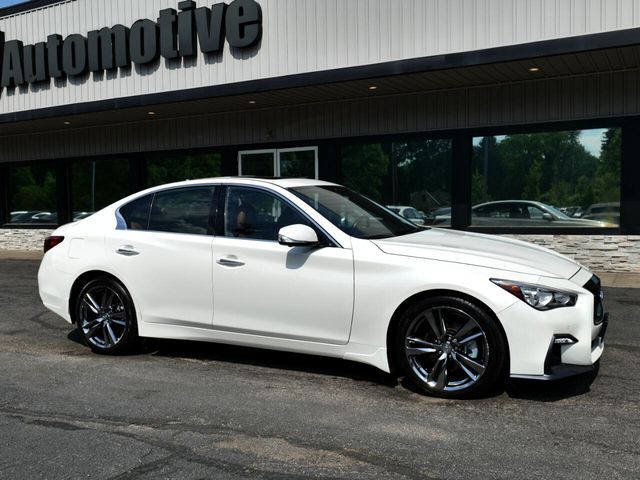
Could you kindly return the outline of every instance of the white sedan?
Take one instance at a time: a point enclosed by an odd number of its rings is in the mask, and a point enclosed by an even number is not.
[[[382,206],[340,185],[314,180],[284,179],[217,178],[176,183],[157,187],[130,196],[81,221],[60,227],[45,242],[45,254],[38,275],[40,296],[45,306],[76,326],[94,352],[116,354],[133,348],[140,337],[200,340],[330,356],[366,363],[409,380],[425,393],[445,397],[473,396],[485,392],[508,377],[552,379],[594,370],[602,353],[606,322],[599,280],[593,273],[564,256],[524,242],[494,236],[419,227]]]

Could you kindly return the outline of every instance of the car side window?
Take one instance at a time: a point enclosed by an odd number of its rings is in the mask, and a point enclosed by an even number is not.
[[[151,203],[153,195],[147,195],[137,199],[119,208],[118,228],[125,230],[125,224],[127,230],[146,230],[148,222]],[[120,224],[124,221],[124,225]]]
[[[312,226],[308,220],[294,207],[275,195],[255,188],[230,186],[227,191],[225,205],[224,236],[264,240],[277,241],[279,229],[289,225],[300,224]]]
[[[538,207],[532,206],[527,206],[528,210],[529,216],[532,219],[542,219],[543,217],[544,212],[540,209]]]
[[[213,233],[213,223],[211,217],[211,210],[214,187],[189,187],[157,192],[153,199],[151,210],[148,230],[155,231],[188,234],[205,235]]]

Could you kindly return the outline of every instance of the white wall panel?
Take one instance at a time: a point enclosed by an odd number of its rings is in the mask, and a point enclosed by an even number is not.
[[[640,26],[640,0],[259,0],[263,11],[263,39],[259,48],[234,57],[227,46],[221,62],[207,63],[202,56],[179,67],[170,66],[163,60],[157,65],[56,82],[23,90],[3,91],[0,97],[0,114],[85,102],[230,83],[352,66],[464,51],[635,27]],[[20,39],[26,44],[44,41],[49,34],[58,33],[64,36],[74,33],[85,34],[91,30],[120,23],[129,26],[141,18],[156,19],[161,8],[176,7],[179,0],[67,0],[50,6],[0,19],[0,30],[5,31],[7,40]],[[213,4],[214,0],[196,0],[199,6]]]

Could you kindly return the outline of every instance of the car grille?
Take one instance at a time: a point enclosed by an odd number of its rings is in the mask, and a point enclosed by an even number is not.
[[[594,324],[598,325],[603,322],[604,316],[603,297],[604,297],[601,285],[600,279],[594,274],[591,278],[583,287],[594,295]]]

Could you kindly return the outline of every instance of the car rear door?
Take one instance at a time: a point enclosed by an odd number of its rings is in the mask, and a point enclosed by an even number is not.
[[[282,197],[266,190],[244,186],[228,186],[219,209],[224,212],[223,224],[213,243],[214,328],[229,331],[336,344],[346,344],[349,338],[353,308],[354,271],[352,250],[333,246],[317,247],[286,247],[277,242],[278,230],[284,226],[301,223],[311,226],[322,236],[322,232],[302,213]]]
[[[105,244],[107,258],[129,290],[139,311],[140,319],[145,322],[211,328],[213,310],[212,287],[212,241],[213,217],[211,209],[213,202],[214,186],[192,186],[162,191],[138,201],[138,205],[130,205],[120,208],[119,227],[106,237]]]

